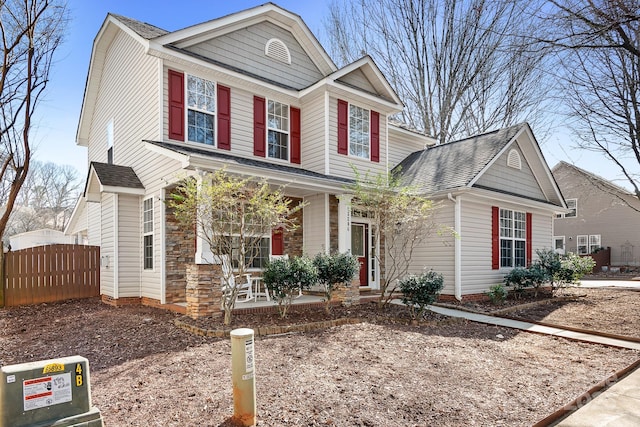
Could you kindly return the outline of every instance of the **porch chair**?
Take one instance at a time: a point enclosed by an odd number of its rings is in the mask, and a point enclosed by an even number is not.
[[[229,281],[228,285],[232,288],[237,288],[236,302],[244,303],[253,300],[254,298],[252,286],[251,274],[236,275],[232,274],[231,262],[228,256],[223,256],[221,261],[223,274],[223,278],[220,279],[224,282],[224,277],[228,277],[229,277]],[[223,293],[227,291],[227,285],[223,284],[222,289]]]

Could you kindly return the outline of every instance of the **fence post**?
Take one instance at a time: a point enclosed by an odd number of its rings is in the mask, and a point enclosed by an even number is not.
[[[6,268],[4,248],[2,243],[0,240],[0,307],[5,307],[5,300],[6,274]]]

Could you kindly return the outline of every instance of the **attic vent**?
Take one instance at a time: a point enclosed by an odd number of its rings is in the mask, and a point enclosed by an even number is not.
[[[507,166],[515,169],[519,169],[520,170],[522,168],[520,155],[517,150],[513,149],[509,152],[507,160]]]
[[[279,39],[274,39],[269,40],[266,44],[265,49],[265,55],[279,61],[287,64],[291,64],[291,56],[289,50],[285,44]]]

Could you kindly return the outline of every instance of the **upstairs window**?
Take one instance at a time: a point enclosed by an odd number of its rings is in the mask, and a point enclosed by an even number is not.
[[[369,110],[350,104],[349,107],[349,154],[360,158],[369,159],[370,155],[369,118]]]
[[[283,160],[289,160],[289,106],[285,104],[276,101],[268,100],[267,118],[268,132],[268,157]]]
[[[209,145],[215,145],[215,114],[216,110],[215,93],[215,83],[195,76],[189,75],[187,78],[187,121],[188,129],[187,136],[189,141],[201,143]]]
[[[357,157],[375,162],[380,162],[380,115],[377,111],[370,110],[351,104],[344,100],[338,99],[337,112],[337,144],[338,154],[346,155]]]
[[[571,211],[565,214],[557,214],[556,217],[559,218],[576,218],[577,216],[577,199],[566,199],[567,208]]]

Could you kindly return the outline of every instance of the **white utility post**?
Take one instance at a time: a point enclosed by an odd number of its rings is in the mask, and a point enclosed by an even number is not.
[[[232,374],[234,405],[234,413],[233,420],[243,426],[254,426],[256,423],[256,398],[254,360],[254,333],[253,329],[243,328],[230,331],[231,342],[232,362]]]

